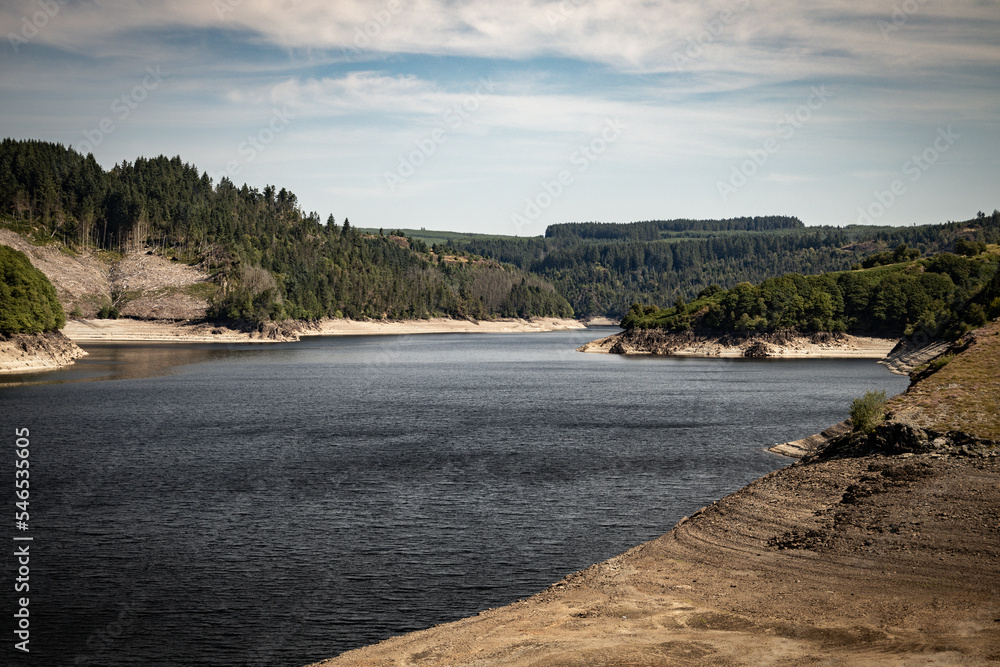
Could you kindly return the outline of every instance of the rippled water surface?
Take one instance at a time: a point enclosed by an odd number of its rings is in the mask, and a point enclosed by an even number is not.
[[[390,636],[461,617],[538,592],[561,577],[664,533],[681,517],[789,461],[761,450],[771,443],[806,436],[844,418],[850,399],[869,389],[903,390],[907,381],[871,361],[815,360],[806,361],[634,358],[576,353],[574,348],[606,331],[319,338],[272,346],[91,346],[89,358],[72,370],[17,378],[29,383],[0,386],[4,430],[31,429],[31,655],[13,657],[17,665],[300,665]],[[8,581],[14,578],[14,560],[6,556]],[[12,618],[14,599],[8,594],[2,602]]]

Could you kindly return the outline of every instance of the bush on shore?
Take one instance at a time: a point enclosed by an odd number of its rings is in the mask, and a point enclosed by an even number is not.
[[[870,433],[884,420],[885,412],[885,406],[887,399],[886,392],[882,390],[868,391],[861,397],[853,400],[850,409],[850,416],[855,432]]]
[[[56,294],[55,288],[44,274],[33,266],[25,254],[7,246],[0,245],[0,334],[37,333],[55,331],[63,327],[66,321],[65,314]]]

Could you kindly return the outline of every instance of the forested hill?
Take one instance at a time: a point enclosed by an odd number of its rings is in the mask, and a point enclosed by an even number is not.
[[[268,185],[261,191],[223,179],[218,183],[177,157],[137,158],[106,171],[94,160],[56,143],[7,140],[0,142],[0,222],[40,243],[63,243],[69,251],[91,247],[119,253],[143,250],[201,266],[212,274],[216,287],[211,315],[255,321],[286,318],[311,319],[328,316],[359,318],[421,318],[438,315],[484,319],[496,316],[572,316],[572,309],[548,282],[516,268],[469,254],[432,252],[424,243],[398,234],[364,234],[352,228],[346,217],[340,225],[330,214],[324,223],[316,212],[303,213],[293,192]]]
[[[912,227],[808,227],[799,218],[778,215],[712,220],[662,220],[621,224],[592,222],[551,225],[543,238],[458,234],[361,232],[344,220],[302,212],[294,192],[268,185],[262,191],[224,179],[217,183],[178,157],[139,158],[105,170],[92,159],[55,143],[6,140],[0,142],[0,222],[43,242],[61,242],[71,248],[94,247],[116,252],[133,252],[141,248],[205,268],[214,276],[213,315],[257,321],[290,317],[304,319],[341,315],[353,318],[420,318],[435,315],[467,317],[566,315],[625,317],[633,303],[667,305],[679,298],[690,301],[712,284],[727,288],[792,273],[808,275],[844,270],[904,244],[921,257],[956,248],[957,243],[1000,243],[1000,210],[965,221]]]
[[[476,236],[452,240],[453,247],[516,265],[550,281],[580,316],[599,314],[622,318],[633,303],[670,305],[678,296],[689,301],[712,283],[728,289],[741,282],[757,283],[786,273],[815,274],[849,269],[867,257],[904,244],[924,255],[954,249],[957,241],[992,243],[1000,242],[1000,210],[988,215],[981,213],[969,221],[907,227],[867,226],[828,227],[805,226],[796,218],[778,216],[719,220],[679,220],[622,224],[576,223],[549,226],[546,237],[525,238]]]
[[[958,243],[962,255],[945,252],[930,258],[916,259],[917,252],[901,245],[896,250],[871,257],[867,268],[809,276],[793,274],[768,279],[757,285],[743,282],[728,290],[711,285],[689,303],[679,298],[672,307],[660,308],[654,305],[633,305],[622,323],[626,329],[655,328],[676,332],[693,331],[706,335],[747,334],[792,330],[804,333],[821,332],[859,333],[892,338],[919,335],[926,340],[942,336],[953,338],[1000,316],[1000,247],[971,242]]]

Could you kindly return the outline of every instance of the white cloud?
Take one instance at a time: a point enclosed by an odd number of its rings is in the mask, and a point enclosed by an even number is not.
[[[967,1],[941,3],[917,2],[913,12],[900,16],[900,2],[890,0],[856,4],[842,0],[796,3],[784,0],[674,1],[620,0],[386,0],[380,3],[369,0],[299,0],[278,5],[268,0],[166,0],[157,3],[138,0],[107,0],[62,6],[33,39],[73,51],[106,53],[132,31],[196,28],[248,30],[266,42],[291,49],[362,49],[368,52],[514,58],[554,55],[607,64],[626,71],[678,71],[678,55],[685,59],[681,71],[749,73],[762,80],[841,74],[880,74],[893,67],[900,74],[937,70],[945,63],[989,65],[998,61],[995,39],[1000,21],[994,3]],[[37,2],[19,0],[0,9],[0,31],[16,33],[24,19],[39,11]]]

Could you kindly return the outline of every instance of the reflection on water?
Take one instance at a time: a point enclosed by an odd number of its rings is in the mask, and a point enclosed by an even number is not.
[[[89,354],[74,364],[57,370],[6,375],[0,376],[0,386],[8,386],[70,382],[94,380],[120,380],[159,376],[168,373],[175,367],[220,359],[251,350],[259,349],[259,345],[247,344],[229,344],[125,343],[87,343],[79,345]]]

